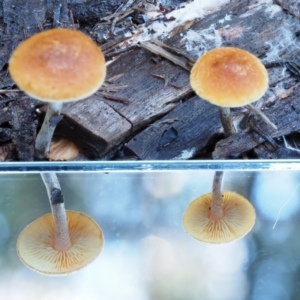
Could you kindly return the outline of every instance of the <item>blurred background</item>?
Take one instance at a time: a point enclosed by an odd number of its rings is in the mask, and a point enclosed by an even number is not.
[[[265,300],[300,299],[300,241],[299,237],[300,223],[299,213],[300,173],[291,171],[235,172],[225,172],[223,179],[223,189],[237,192],[250,200],[256,209],[257,215],[256,223],[252,231],[244,238],[230,243],[219,245],[212,245],[199,242],[185,233],[182,227],[182,216],[189,203],[200,195],[211,191],[214,171],[195,171],[134,172],[64,173],[58,174],[65,200],[67,209],[83,212],[92,217],[101,227],[104,233],[105,243],[104,249],[98,259],[81,271],[66,277],[49,277],[38,274],[25,267],[19,259],[15,248],[18,235],[30,222],[51,211],[45,188],[39,174],[0,174],[0,299],[77,299],[127,300],[169,299],[240,300],[244,299]]]

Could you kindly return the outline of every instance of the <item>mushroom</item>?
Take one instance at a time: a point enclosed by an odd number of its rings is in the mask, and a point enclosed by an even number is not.
[[[68,161],[76,159],[79,155],[79,150],[77,146],[74,143],[69,140],[65,138],[61,138],[56,140],[52,140],[51,144],[50,145],[50,149],[48,154],[47,157],[50,161]]]
[[[268,87],[268,74],[266,69],[259,59],[255,56],[247,51],[238,48],[230,47],[223,47],[209,51],[199,58],[191,70],[190,81],[191,86],[198,96],[199,96],[215,105],[219,106],[221,121],[226,135],[230,135],[236,133],[230,114],[230,107],[239,107],[245,105],[250,105],[251,109],[257,113],[269,124],[275,129],[277,128],[262,112],[251,105],[250,104],[264,95]]]
[[[65,211],[63,198],[58,180],[55,173],[42,173],[41,175],[46,186],[52,209],[52,214],[47,214],[41,217],[30,224],[22,231],[17,241],[17,252],[21,260],[26,266],[35,271],[41,274],[58,276],[70,274],[83,268],[96,259],[103,249],[104,241],[103,233],[100,227],[95,221],[85,214],[73,211]]]
[[[255,211],[251,203],[242,196],[236,193],[228,191],[221,192],[221,185],[223,172],[217,171],[215,174],[212,193],[205,194],[192,201],[185,212],[183,218],[183,227],[187,233],[196,239],[208,243],[224,243],[233,241],[246,235],[252,228],[255,222]]]
[[[88,97],[98,90],[103,83],[106,75],[105,59],[101,50],[90,38],[81,32],[63,28],[58,28],[41,32],[29,38],[18,46],[13,53],[9,61],[9,72],[12,78],[20,89],[33,98],[43,101],[49,102],[48,107],[43,124],[36,138],[35,151],[35,157],[40,160],[45,158],[49,151],[50,144],[56,124],[62,119],[59,117],[63,102],[80,100]]]

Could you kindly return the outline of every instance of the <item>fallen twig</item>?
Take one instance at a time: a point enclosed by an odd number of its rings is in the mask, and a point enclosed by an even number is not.
[[[128,87],[127,85],[122,85],[124,86],[102,86],[99,90],[99,91],[110,92],[116,92],[120,90],[124,89]]]
[[[277,126],[272,122],[270,120],[262,111],[258,109],[254,106],[250,104],[248,104],[247,107],[249,109],[260,116],[264,122],[268,124],[275,130],[277,130]]]
[[[156,74],[150,74],[153,76],[157,78],[165,80],[164,81],[164,89],[168,84],[169,83],[167,78],[163,76]]]
[[[114,81],[119,79],[124,76],[124,73],[120,73],[122,74],[118,74],[111,77],[105,80],[104,86],[106,82],[109,83],[113,83]]]
[[[160,79],[163,79],[165,83],[164,84],[164,88],[165,88],[169,85],[170,85],[175,88],[178,89],[182,89],[182,86],[179,86],[175,84],[168,80],[169,79],[164,76],[156,74],[150,74],[153,76]]]
[[[164,49],[163,48],[152,43],[147,41],[148,42],[141,42],[139,45],[143,48],[155,54],[163,57],[171,61],[175,64],[180,66],[186,70],[189,71],[191,70],[191,66],[185,61],[181,59],[169,52]]]
[[[190,57],[185,53],[181,50],[167,45],[160,41],[156,39],[151,39],[150,41],[158,46],[159,46],[168,50],[173,53],[177,54],[184,57],[188,60],[188,63],[192,66],[194,65],[196,61]]]
[[[8,90],[4,89],[1,89],[0,92],[0,94],[4,94],[10,92],[22,92],[20,90],[16,89],[6,89]]]
[[[100,95],[104,97],[106,99],[114,101],[123,103],[127,105],[130,104],[130,100],[128,98],[120,97],[113,95],[104,93],[100,93]]]

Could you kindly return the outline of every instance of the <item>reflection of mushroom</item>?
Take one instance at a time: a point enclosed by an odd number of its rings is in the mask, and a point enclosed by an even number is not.
[[[94,220],[84,214],[72,211],[67,211],[68,224],[68,228],[70,239],[70,248],[64,246],[65,242],[62,247],[56,242],[56,247],[54,246],[55,236],[55,227],[52,215],[47,214],[36,220],[25,228],[18,238],[17,247],[18,254],[23,263],[30,268],[37,272],[49,275],[67,275],[84,267],[94,260],[101,252],[103,245],[103,235],[101,230]]]
[[[36,158],[41,159],[45,158],[48,152],[52,136],[57,123],[60,119],[56,117],[60,114],[63,102],[80,100],[91,95],[99,89],[103,82],[106,74],[105,59],[99,47],[87,36],[80,32],[67,29],[58,28],[41,32],[31,37],[19,45],[13,53],[9,61],[9,71],[12,78],[16,83],[20,89],[33,98],[44,101],[49,102],[48,109],[42,127],[37,136],[35,148],[35,152]]]
[[[42,173],[42,177],[46,186],[52,209],[52,214],[45,215],[27,226],[21,233],[17,242],[17,251],[20,258],[25,265],[37,272],[47,275],[66,275],[83,268],[95,259],[102,252],[104,241],[103,232],[93,219],[82,213],[71,211],[65,211],[63,197],[61,193],[60,186],[55,173]]]
[[[264,95],[268,87],[268,73],[264,66],[258,58],[246,51],[238,48],[230,47],[224,47],[209,51],[199,58],[191,70],[190,83],[197,95],[210,102],[220,107],[220,114],[225,134],[230,135],[236,133],[230,114],[230,107],[239,107],[245,105],[249,105]],[[261,115],[263,119],[275,128],[277,127],[261,112],[251,106],[252,110]]]
[[[198,240],[209,243],[226,243],[242,237],[248,233],[253,227],[255,220],[255,211],[251,203],[243,197],[233,192],[225,191],[221,194],[221,184],[223,172],[216,172],[213,185],[213,192],[203,195],[191,202],[184,214],[183,219],[183,226],[186,232]]]

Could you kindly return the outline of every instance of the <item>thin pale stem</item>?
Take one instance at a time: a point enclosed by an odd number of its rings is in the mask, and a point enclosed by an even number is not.
[[[219,111],[222,125],[223,125],[224,132],[226,136],[229,136],[234,134],[237,132],[232,120],[230,112],[230,108],[226,107],[219,107]]]
[[[53,217],[55,225],[55,234],[54,249],[58,251],[64,251],[70,249],[72,245],[70,240],[68,228],[68,223],[65,209],[63,196],[61,192],[61,188],[57,177],[55,173],[51,172],[52,173],[41,173],[41,176],[45,184],[50,203]]]
[[[221,189],[222,185],[223,171],[216,171],[214,177],[213,182],[212,193],[211,208],[210,219],[215,220],[222,218],[223,214],[223,205],[222,193]]]
[[[250,104],[248,104],[247,107],[255,113],[259,115],[265,123],[269,124],[273,129],[277,130],[277,126],[272,122],[271,121],[261,110]]]
[[[57,124],[60,120],[59,116],[62,108],[62,103],[49,103],[42,127],[37,135],[35,145],[35,157],[37,160],[41,160],[45,159],[49,151],[50,147],[50,145],[53,135],[55,129]]]

